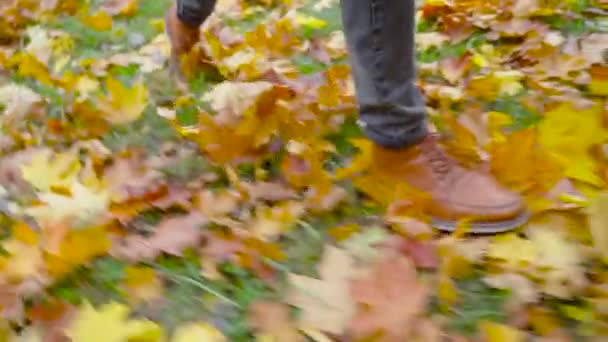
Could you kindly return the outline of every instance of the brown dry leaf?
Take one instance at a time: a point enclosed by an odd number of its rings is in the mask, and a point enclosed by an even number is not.
[[[290,286],[284,301],[303,310],[302,314],[299,318],[299,325],[304,328],[315,328],[330,333],[339,335],[344,332],[355,311],[355,304],[349,292],[350,281],[354,274],[354,260],[343,250],[330,246],[326,246],[324,255],[319,268],[321,279],[317,279],[290,273],[288,279]]]
[[[239,184],[248,192],[251,201],[255,202],[259,200],[274,201],[280,201],[284,200],[293,199],[296,195],[295,191],[286,187],[286,186],[280,183],[274,182],[256,182],[254,183],[243,183]]]
[[[294,326],[290,316],[290,308],[286,305],[278,302],[262,301],[256,301],[249,305],[249,322],[259,335],[272,337],[276,342],[296,342],[303,341],[303,339]]]
[[[373,335],[380,336],[377,341],[397,342],[410,340],[415,329],[418,319],[425,311],[427,303],[427,290],[424,284],[417,279],[417,272],[411,261],[401,256],[387,254],[385,258],[377,263],[369,275],[363,278],[355,280],[352,286],[352,296],[359,306],[356,316],[350,324],[350,330],[356,338],[365,338]]]
[[[114,240],[109,253],[114,257],[131,261],[147,261],[152,260],[164,252],[172,255],[181,256],[184,249],[197,246],[202,238],[202,232],[199,227],[209,221],[203,216],[198,213],[192,213],[188,215],[173,217],[165,219],[156,227],[153,235],[148,238],[136,235]]]
[[[197,207],[203,215],[207,216],[210,220],[220,220],[237,209],[242,198],[240,194],[234,191],[224,190],[219,191],[203,190],[197,195]]]
[[[28,316],[33,320],[33,326],[37,326],[42,341],[49,342],[64,342],[66,339],[65,330],[74,318],[75,308],[66,302],[56,299],[52,299],[39,303],[34,303],[28,310]]]
[[[103,179],[112,200],[118,203],[123,202],[131,198],[139,198],[150,192],[156,191],[162,184],[162,173],[152,169],[147,164],[143,154],[136,152],[132,152],[131,155],[114,159],[113,164],[105,170]]]

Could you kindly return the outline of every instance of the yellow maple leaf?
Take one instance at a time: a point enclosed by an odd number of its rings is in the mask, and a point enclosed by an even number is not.
[[[563,176],[561,164],[549,155],[546,150],[539,146],[537,134],[535,128],[530,128],[516,131],[508,135],[502,135],[497,132],[497,128],[491,128],[495,137],[491,143],[486,147],[491,156],[490,169],[494,176],[503,183],[522,191],[533,189],[543,191],[547,191],[554,186],[557,181]]]
[[[30,54],[20,52],[13,55],[10,60],[10,65],[17,68],[17,72],[19,76],[26,77],[30,77],[34,78],[41,83],[47,85],[54,86],[58,83],[62,83],[52,77],[47,66],[41,62],[34,56]]]
[[[106,253],[111,245],[104,227],[94,227],[88,229],[76,231],[72,231],[65,235],[59,245],[57,253],[48,253],[44,255],[44,260],[50,275],[58,278],[68,273],[76,267],[92,260],[97,257]]]
[[[588,109],[577,109],[570,103],[561,103],[560,105],[546,113],[545,118],[539,125],[539,141],[557,160],[565,169],[565,175],[572,178],[597,186],[602,186],[604,182],[597,172],[597,165],[591,154],[592,147],[602,143],[608,138],[608,132],[603,126],[603,110],[600,104]]]
[[[112,19],[105,11],[100,11],[90,16],[85,16],[80,19],[83,23],[94,30],[99,31],[108,31],[112,29],[113,24]]]
[[[158,341],[162,334],[161,328],[156,324],[147,320],[127,320],[129,313],[129,307],[118,303],[110,303],[103,306],[98,310],[86,302],[80,308],[74,321],[70,324],[66,330],[66,334],[72,341],[85,342],[121,342],[135,340]]]
[[[487,321],[482,322],[480,327],[486,341],[491,342],[522,342],[526,341],[526,334],[514,327],[498,323]]]
[[[538,254],[538,250],[536,245],[532,241],[519,237],[515,234],[508,234],[494,238],[488,249],[487,257],[501,261],[507,268],[517,269],[530,266],[536,258]]]
[[[113,124],[126,124],[137,120],[142,114],[147,105],[148,94],[142,78],[137,79],[129,89],[115,78],[109,77],[106,81],[106,86],[108,91],[108,95],[100,99],[100,108],[104,114],[104,119]]]
[[[68,188],[69,192],[68,194],[48,192],[40,193],[38,196],[42,204],[30,207],[25,209],[25,213],[35,218],[38,223],[42,225],[65,223],[68,222],[72,224],[75,229],[84,226],[89,226],[96,223],[108,209],[110,202],[109,194],[105,191],[101,190],[97,191],[89,188],[78,182],[73,182]]]
[[[172,342],[197,342],[201,341],[208,342],[223,342],[227,341],[226,337],[222,333],[212,326],[206,323],[190,323],[182,326],[177,329],[173,338],[172,337]]]
[[[49,150],[43,150],[34,155],[29,163],[20,167],[23,179],[27,181],[37,190],[45,192],[49,192],[54,188],[65,188],[71,186],[75,181],[80,169],[80,164],[76,155],[68,152],[54,154]]]
[[[444,120],[446,124],[450,129],[452,139],[448,142],[447,147],[448,152],[466,165],[473,165],[480,162],[481,158],[478,152],[478,144],[476,136],[466,127],[459,122],[458,119],[452,116],[446,116]]]
[[[287,201],[281,204],[272,207],[260,206],[256,207],[256,219],[254,220],[250,229],[255,233],[257,237],[265,241],[270,241],[274,240],[287,231],[292,228],[295,221],[305,213],[305,209],[303,204],[295,201]]]
[[[137,304],[141,302],[159,298],[162,294],[163,289],[161,280],[156,275],[153,269],[149,267],[130,266],[125,269],[125,274],[124,285],[129,295],[128,298],[130,302]]]
[[[578,243],[570,239],[561,231],[542,226],[540,227],[530,227],[530,240],[537,246],[538,254],[534,264],[541,273],[543,292],[556,297],[568,299],[572,298],[578,294],[588,283],[582,263],[583,259]]]

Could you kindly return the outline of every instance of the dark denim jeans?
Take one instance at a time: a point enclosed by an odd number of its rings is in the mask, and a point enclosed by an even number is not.
[[[415,85],[415,48],[414,43],[415,21],[415,0],[341,0],[342,16],[352,72],[355,84],[361,127],[368,138],[381,146],[398,148],[417,143],[427,135],[427,126],[424,99]],[[216,0],[178,0],[178,16],[184,23],[194,26],[199,25],[212,13]]]

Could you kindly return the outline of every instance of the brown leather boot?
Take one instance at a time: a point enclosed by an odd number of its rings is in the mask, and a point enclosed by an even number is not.
[[[188,26],[181,21],[177,15],[177,9],[175,3],[168,11],[165,17],[165,31],[169,38],[171,45],[171,57],[170,64],[171,70],[181,77],[183,77],[181,70],[180,56],[187,54],[200,39],[199,27]]]
[[[466,218],[471,220],[472,232],[477,233],[493,233],[505,231],[518,227],[527,221],[527,215],[524,202],[521,196],[507,189],[496,181],[490,174],[477,170],[470,170],[463,167],[453,158],[448,155],[440,144],[436,136],[428,136],[420,144],[402,150],[388,149],[377,146],[374,151],[374,162],[376,167],[382,168],[382,172],[397,180],[401,180],[424,192],[429,194],[431,198],[425,208],[433,220],[433,225],[440,230],[452,231],[456,228],[458,221]]]

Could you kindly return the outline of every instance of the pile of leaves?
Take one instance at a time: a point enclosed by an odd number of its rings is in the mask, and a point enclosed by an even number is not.
[[[417,5],[418,85],[425,95],[432,128],[447,135],[446,148],[464,164],[488,169],[504,184],[523,194],[533,215],[530,222],[513,233],[482,237],[468,236],[466,222],[451,236],[435,232],[419,208],[425,196],[391,178],[388,166],[398,164],[398,154],[379,157],[356,125],[356,106],[337,0],[222,0],[200,31],[201,42],[181,60],[187,83],[169,73],[170,47],[162,25],[170,0],[9,0],[0,3],[0,340],[57,341],[480,341],[570,341],[608,336],[608,130],[608,7],[605,1],[508,0],[476,1],[428,0]]]

